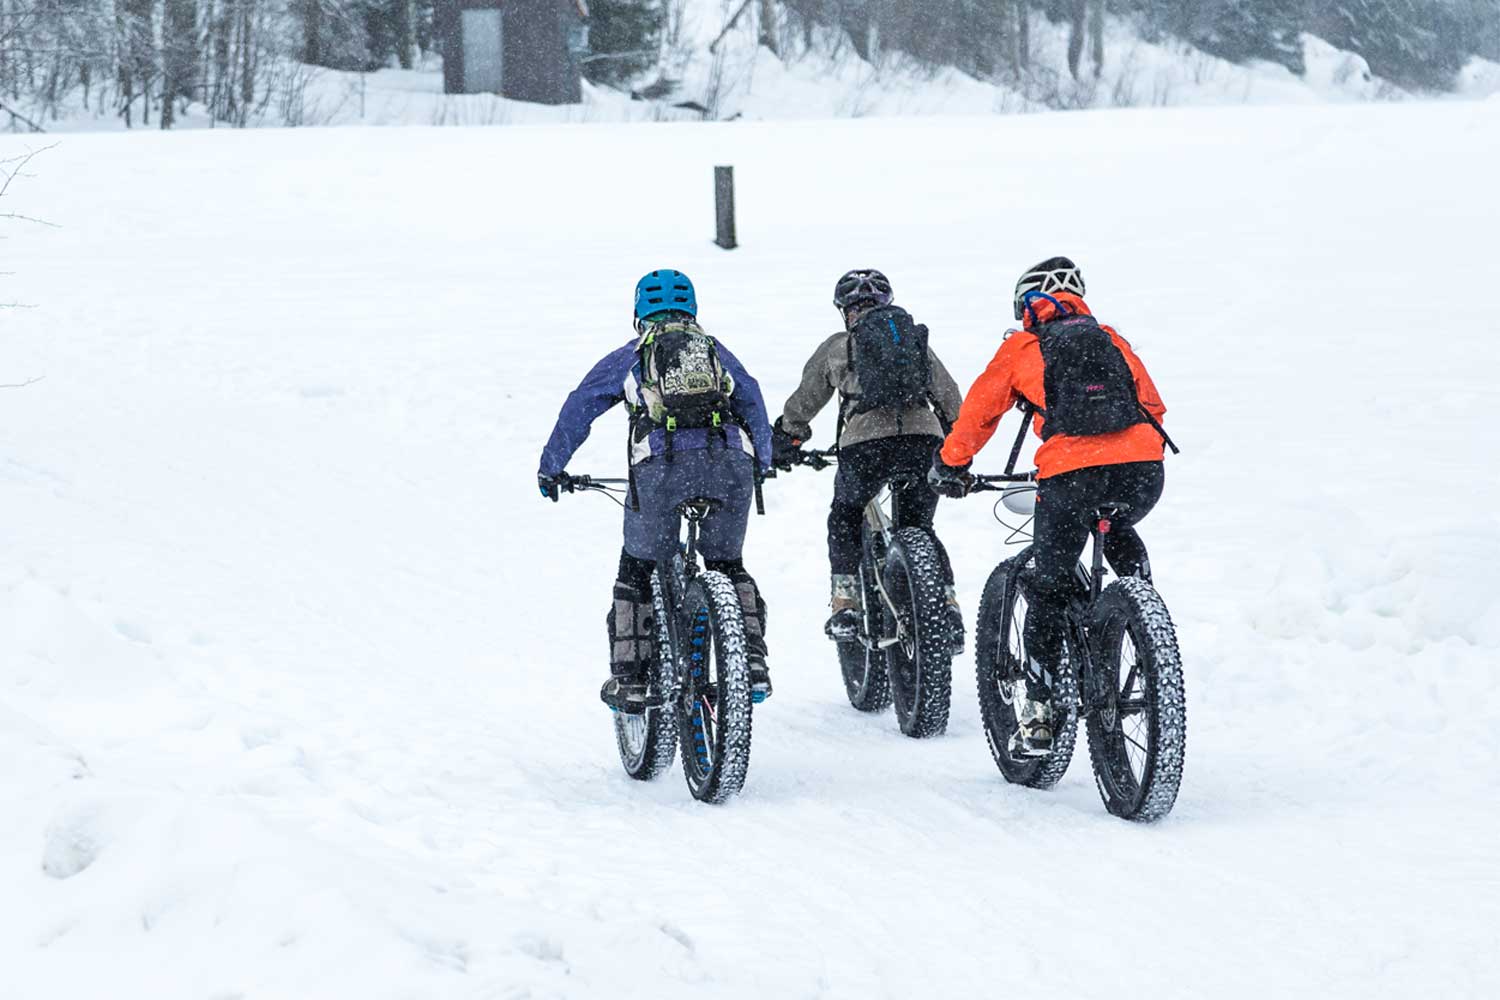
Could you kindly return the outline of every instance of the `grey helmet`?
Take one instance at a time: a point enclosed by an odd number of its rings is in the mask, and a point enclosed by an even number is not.
[[[880,306],[889,305],[893,300],[893,291],[890,281],[882,272],[872,269],[860,269],[850,271],[840,278],[835,287],[834,305],[843,312],[855,305]]]

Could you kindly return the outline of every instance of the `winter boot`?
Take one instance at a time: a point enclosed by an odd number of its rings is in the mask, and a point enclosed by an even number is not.
[[[654,615],[652,603],[631,586],[617,582],[614,587],[614,604],[606,619],[610,643],[610,660],[611,676],[601,689],[601,700],[612,709],[629,714],[640,714],[663,703],[661,693],[653,690],[650,681],[650,669],[654,661]]]
[[[862,594],[858,576],[844,574],[833,574],[831,578],[831,603],[832,613],[825,626],[825,631],[829,638],[837,642],[852,642],[858,639],[863,620]]]
[[[1049,686],[1038,678],[1046,675],[1044,669],[1035,658],[1030,658],[1029,677],[1017,682],[1014,694],[1014,705],[1018,728],[1009,741],[1009,750],[1012,756],[1024,758],[1049,756],[1053,749],[1053,717],[1052,694]]]
[[[954,585],[950,584],[946,587],[945,595],[946,599],[945,612],[950,639],[950,649],[953,656],[959,656],[964,653],[966,646],[966,633],[963,613],[958,601]]]
[[[772,689],[767,662],[768,650],[766,640],[767,607],[754,580],[747,573],[740,573],[733,577],[742,612],[745,629],[747,658],[754,702],[758,704],[770,697]]]

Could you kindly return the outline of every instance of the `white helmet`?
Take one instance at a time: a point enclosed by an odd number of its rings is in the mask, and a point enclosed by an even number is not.
[[[1060,292],[1066,292],[1082,296],[1086,294],[1084,279],[1078,267],[1071,259],[1064,257],[1054,257],[1028,270],[1017,283],[1014,296],[1014,318],[1019,321],[1023,318],[1029,297],[1033,294],[1050,295]]]

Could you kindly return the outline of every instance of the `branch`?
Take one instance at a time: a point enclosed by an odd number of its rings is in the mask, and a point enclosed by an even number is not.
[[[9,114],[15,120],[22,122],[27,126],[35,133],[45,133],[46,130],[24,115],[23,115],[2,103],[0,103],[0,111]]]
[[[23,221],[51,228],[61,228],[56,224],[40,219],[17,213],[0,213],[0,220],[13,221]]]
[[[713,41],[709,47],[710,53],[716,53],[719,45],[732,29],[734,28],[741,17],[751,5],[752,0],[746,0],[743,4],[729,20],[725,25],[718,37]]]
[[[29,151],[23,155],[0,162],[0,168],[12,163],[17,165],[12,169],[1,171],[5,175],[3,181],[0,181],[0,198],[4,197],[15,178],[19,176],[32,159],[44,152],[55,148],[58,144],[54,143],[48,146]],[[0,110],[6,110],[3,105],[0,105]]]
[[[0,384],[0,390],[7,389],[22,389],[35,384],[45,379],[46,376],[36,376],[21,383],[9,384]]]

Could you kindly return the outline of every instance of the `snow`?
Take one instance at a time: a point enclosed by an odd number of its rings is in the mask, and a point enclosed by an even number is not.
[[[5,206],[61,228],[5,223],[5,301],[2,381],[46,380],[0,397],[0,958],[6,998],[971,996],[1040,989],[1066,996],[1493,996],[1500,989],[1499,678],[1500,479],[1491,470],[1499,308],[1490,297],[1500,105],[1418,103],[723,125],[316,130],[72,136],[34,161]],[[746,555],[769,600],[776,697],[758,711],[747,791],[722,809],[692,803],[677,772],[647,786],[623,777],[598,695],[619,511],[594,497],[540,503],[531,476],[554,413],[587,366],[624,339],[633,279],[651,266],[681,266],[698,280],[706,323],[746,362],[777,409],[834,319],[828,289],[847,266],[882,266],[963,384],[978,375],[1007,325],[1009,290],[1020,268],[1059,251],[1082,261],[1097,310],[1134,342],[1163,390],[1183,456],[1170,462],[1167,497],[1143,529],[1188,664],[1188,769],[1176,812],[1149,829],[1106,816],[1082,758],[1050,794],[1007,787],[988,759],[967,656],[956,667],[953,721],[945,738],[919,743],[847,707],[828,642],[822,527],[832,479],[803,471],[773,483]],[[1005,534],[978,499],[939,510],[970,617]],[[741,251],[710,244],[712,164],[738,166]],[[603,420],[572,471],[620,473],[622,419]],[[997,441],[978,466],[998,470],[1006,448]],[[28,147],[4,136],[0,159]]]
[[[755,19],[747,16],[712,49],[727,15],[715,0],[685,0],[678,29],[663,39],[660,66],[635,83],[644,90],[661,78],[675,85],[664,99],[634,100],[627,91],[584,83],[582,104],[557,107],[529,104],[489,95],[444,95],[440,58],[432,54],[417,68],[351,74],[283,61],[264,111],[252,124],[295,126],[450,126],[722,120],[771,120],[911,116],[988,115],[1089,108],[1306,104],[1405,99],[1411,95],[1372,74],[1365,59],[1306,34],[1302,39],[1306,71],[1300,76],[1272,63],[1233,64],[1174,39],[1146,40],[1130,20],[1106,18],[1106,61],[1096,75],[1087,59],[1082,81],[1075,81],[1067,68],[1068,27],[1034,17],[1030,74],[1023,80],[981,80],[949,67],[922,66],[899,52],[881,52],[872,63],[859,55],[846,33],[823,28],[807,33],[790,20],[782,31],[783,57],[760,45]],[[20,101],[21,110],[53,132],[121,130],[125,124],[112,108],[84,108],[84,92],[77,90],[54,115]],[[1454,93],[1463,98],[1483,98],[1500,88],[1497,65],[1475,58],[1460,76]],[[179,118],[179,131],[213,126],[204,106],[193,105]]]

